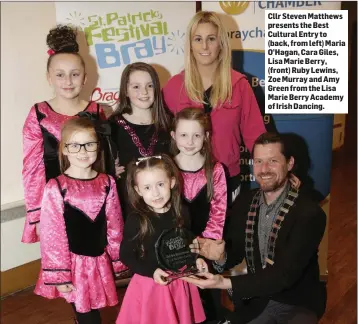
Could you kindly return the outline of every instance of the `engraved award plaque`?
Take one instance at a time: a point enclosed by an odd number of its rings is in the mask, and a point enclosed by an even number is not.
[[[190,251],[189,245],[192,243],[196,236],[188,230],[184,228],[173,228],[162,232],[155,245],[156,256],[159,264],[162,269],[170,273],[169,279],[175,279],[180,277],[189,276],[197,272],[196,264],[197,254]]]

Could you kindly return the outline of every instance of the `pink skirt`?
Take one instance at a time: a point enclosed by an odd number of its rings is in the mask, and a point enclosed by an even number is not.
[[[135,274],[131,280],[126,292],[119,314],[115,324],[190,324],[203,322],[205,319],[205,315],[197,287],[178,279],[165,286],[157,285],[152,278],[142,276]]]
[[[105,253],[98,257],[93,257],[78,255],[71,253],[71,261],[72,283],[76,290],[69,293],[59,293],[55,285],[45,285],[44,283],[42,269],[35,289],[35,294],[51,299],[61,297],[65,299],[69,303],[74,303],[77,311],[81,313],[89,312],[92,309],[97,309],[109,306],[113,306],[118,303],[118,299],[111,262],[107,254]]]

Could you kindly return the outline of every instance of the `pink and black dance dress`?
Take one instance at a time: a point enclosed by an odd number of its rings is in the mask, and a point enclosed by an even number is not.
[[[128,269],[120,260],[120,246],[122,241],[124,225],[114,179],[106,174],[99,173],[95,178],[87,180],[73,178],[65,175],[49,180],[45,188],[40,220],[41,238],[40,242],[42,262],[40,276],[35,290],[36,294],[50,299],[60,297],[65,298],[67,302],[74,303],[77,312],[84,313],[100,308],[117,304],[118,300],[114,278],[114,274]],[[55,285],[71,284],[77,289],[69,293],[59,293]]]
[[[23,181],[26,210],[26,219],[22,238],[22,242],[27,243],[33,243],[39,241],[35,224],[40,221],[41,203],[45,186],[49,179],[54,178],[60,175],[60,170],[58,158],[58,145],[61,135],[61,127],[67,121],[78,116],[69,116],[60,114],[54,111],[48,103],[45,101],[40,103],[35,104],[31,109],[24,124],[23,131],[23,169],[22,173]],[[106,118],[104,113],[100,105],[94,102],[89,102],[83,112],[88,112],[103,120]]]
[[[157,260],[155,250],[155,243],[163,231],[175,227],[175,218],[172,208],[168,212],[151,216],[150,221],[153,228],[153,232],[145,237],[143,243],[144,252],[143,254],[136,237],[140,228],[139,216],[135,213],[130,213],[127,218],[124,231],[124,236],[120,252],[122,261],[131,269],[134,274],[127,289],[116,323],[118,324],[190,324],[203,322],[205,317],[199,294],[197,287],[179,279],[173,281],[166,286],[162,286],[154,282],[153,275],[156,269],[160,267]]]
[[[203,167],[196,171],[190,171],[180,170],[183,178],[183,200],[184,204],[189,210],[191,225],[191,231],[197,236],[218,240],[222,239],[227,207],[227,186],[224,169],[221,163],[217,162],[214,166],[213,171],[213,196],[210,202],[208,199],[207,194],[207,181],[204,167]]]
[[[184,204],[189,210],[191,225],[191,231],[197,236],[218,240],[223,238],[224,227],[226,218],[227,204],[227,184],[224,169],[221,163],[217,162],[214,166],[213,171],[213,196],[210,202],[207,196],[207,181],[204,166],[196,171],[190,171],[180,170],[183,178],[183,200]],[[221,294],[220,290],[214,289],[199,290],[204,308],[206,317],[208,321],[215,320],[221,317]],[[207,264],[212,264],[208,259]]]

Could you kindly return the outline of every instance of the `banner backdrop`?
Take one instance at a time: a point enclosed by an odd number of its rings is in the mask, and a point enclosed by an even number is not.
[[[209,10],[219,13],[228,31],[233,51],[233,68],[247,75],[255,94],[264,118],[267,131],[277,130],[282,133],[295,133],[291,137],[294,144],[300,150],[301,158],[299,165],[305,169],[309,169],[309,179],[316,192],[317,198],[321,201],[321,205],[329,218],[329,210],[331,171],[332,139],[333,129],[333,115],[319,115],[315,114],[295,115],[291,114],[269,115],[264,114],[265,68],[264,45],[265,29],[265,9],[290,10],[325,10],[340,9],[340,2],[306,1],[257,1],[253,2],[245,1],[223,1],[221,2],[202,2],[202,10]],[[241,160],[242,168],[246,172],[242,176],[243,181],[253,187],[257,186],[250,171],[252,167],[247,150],[243,147],[241,151],[245,154]],[[327,232],[321,244],[320,261],[321,274],[327,274]]]
[[[183,69],[184,37],[188,22],[195,13],[195,2],[172,3],[168,2],[56,2],[56,19],[58,23],[71,24],[78,27],[84,33],[89,50],[89,56],[95,61],[91,68],[96,69],[96,77],[97,81],[90,90],[92,100],[109,104],[114,107],[118,101],[118,93],[121,74],[126,65],[138,61],[149,63],[155,67],[159,75],[162,85],[173,75]]]
[[[202,10],[214,11],[220,14],[227,29],[233,50],[233,68],[247,75],[252,86],[264,117],[267,130],[277,130],[281,132],[293,132],[303,137],[307,142],[312,164],[310,174],[313,179],[315,187],[323,199],[329,194],[331,163],[333,115],[317,115],[307,114],[299,116],[290,114],[282,115],[264,115],[265,68],[264,50],[265,24],[265,9],[317,10],[340,9],[340,2],[306,1],[238,1],[234,2],[224,1],[221,2],[202,2]],[[252,176],[246,173],[246,178],[241,178],[245,181],[252,180]],[[245,164],[250,163],[248,159],[240,161]]]

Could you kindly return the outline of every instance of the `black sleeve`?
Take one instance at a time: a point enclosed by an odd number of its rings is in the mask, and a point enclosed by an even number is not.
[[[290,234],[290,238],[287,242],[285,248],[280,254],[276,256],[274,264],[255,274],[249,274],[241,276],[231,277],[233,292],[233,298],[238,301],[245,298],[265,296],[269,296],[282,291],[292,286],[301,276],[313,258],[317,258],[317,254],[319,245],[324,233],[326,222],[326,216],[322,209],[316,204],[308,202],[304,207],[304,213],[300,214],[295,223]]]
[[[152,278],[154,271],[158,268],[156,260],[151,260],[148,256],[147,252],[144,257],[140,257],[140,253],[137,245],[139,240],[133,238],[138,234],[140,227],[139,217],[135,214],[130,214],[127,218],[125,223],[123,239],[121,244],[120,251],[121,261],[133,272],[140,275]]]
[[[183,224],[185,228],[190,229],[191,227],[191,220],[189,211],[188,207],[182,204],[181,210],[183,219]]]
[[[111,175],[112,176],[116,179],[115,170],[115,161],[117,157],[118,153],[118,151],[117,147],[115,143],[116,135],[116,127],[112,119],[110,119],[106,122],[109,124],[111,134],[110,135],[105,137],[102,142],[102,148],[104,155],[105,163],[105,167],[106,173]]]

